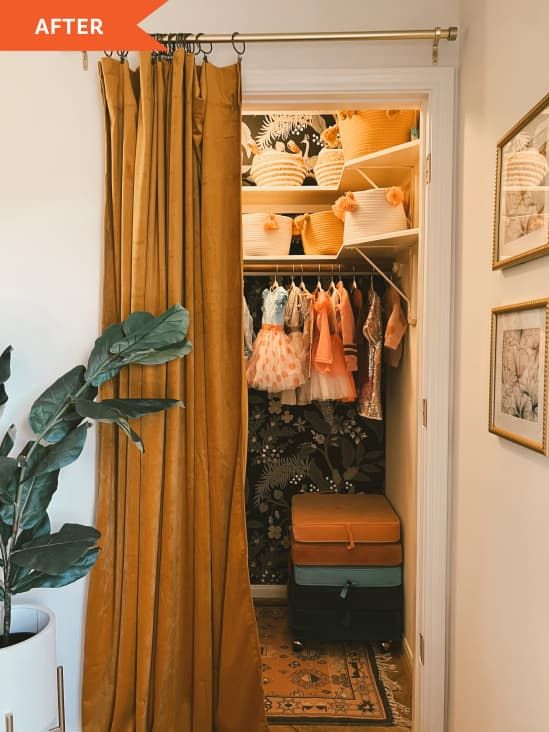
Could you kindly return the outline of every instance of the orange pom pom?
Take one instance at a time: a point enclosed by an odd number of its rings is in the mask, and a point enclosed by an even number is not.
[[[341,145],[339,137],[339,126],[336,124],[323,131],[321,135],[321,139],[328,148],[337,148]]]
[[[344,221],[346,212],[355,210],[358,204],[357,203],[353,193],[349,192],[336,200],[332,207],[332,211],[336,217],[343,221]]]
[[[301,216],[294,218],[293,223],[293,234],[297,236],[302,233],[305,224],[310,215],[306,214]]]
[[[390,187],[386,192],[386,199],[388,203],[394,207],[395,207],[403,203],[404,195],[400,187]]]
[[[274,214],[270,214],[265,220],[264,225],[264,230],[267,231],[273,230],[277,230],[279,229],[279,225]]]

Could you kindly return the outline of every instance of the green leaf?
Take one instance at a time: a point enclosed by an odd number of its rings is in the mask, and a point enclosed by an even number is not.
[[[51,526],[48,514],[44,514],[39,522],[31,528],[21,531],[15,543],[15,548],[20,548],[35,538],[45,536],[51,534]]]
[[[8,400],[8,398],[6,390],[3,384],[1,382],[0,384],[0,407],[4,405]]]
[[[174,399],[109,399],[96,403],[92,403],[97,407],[99,406],[108,410],[113,409],[118,411],[119,415],[130,419],[139,418],[147,414],[163,411],[176,406],[182,406],[182,402]],[[85,414],[84,416],[93,418],[92,414]]]
[[[44,473],[31,478],[21,483],[21,517],[20,528],[25,529],[30,529],[42,521],[53,496],[58,486],[59,469],[50,472]]]
[[[148,312],[132,312],[125,321],[121,323],[122,328],[124,335],[129,336],[151,325],[154,320],[154,316]]]
[[[7,346],[0,356],[0,384],[4,383],[10,378],[11,374],[11,353],[13,350],[12,346]]]
[[[126,358],[130,352],[137,353],[150,349],[157,350],[178,344],[185,339],[190,320],[188,311],[180,305],[176,304],[157,317],[149,318],[144,313],[133,313],[122,326],[125,331],[130,327],[130,332],[126,337],[112,344],[110,348],[110,353]]]
[[[5,522],[0,518],[0,539],[5,546],[10,537],[12,532],[12,527],[9,523]]]
[[[85,442],[87,431],[91,424],[89,423],[84,423],[71,432],[60,442],[44,449],[41,459],[31,469],[27,466],[25,470],[25,478],[29,475],[39,475],[43,473],[51,472],[65,467],[76,460],[80,456]]]
[[[16,459],[3,456],[0,456],[0,501],[4,503],[11,503],[15,500],[17,488],[16,473],[18,468],[18,464]]]
[[[159,365],[187,355],[192,351],[192,346],[191,342],[187,340],[183,340],[178,344],[164,348],[155,350],[151,349],[147,351],[140,352],[131,356],[129,362],[144,365]]]
[[[58,532],[50,535],[37,537],[12,552],[12,561],[18,566],[32,569],[50,575],[61,575],[65,572],[95,544],[100,536],[99,532],[92,527],[75,524],[64,524]]]
[[[110,352],[111,346],[125,336],[121,324],[113,324],[106,329],[100,337],[96,339],[94,347],[90,355],[85,376],[86,380],[96,387],[111,379],[119,372],[123,365],[120,359],[114,358]]]
[[[0,456],[7,457],[14,446],[15,442],[16,434],[16,430],[15,425],[12,424],[6,432],[2,441],[0,444]]]
[[[12,586],[12,592],[16,594],[28,591],[37,588],[56,588],[65,586],[74,582],[87,575],[95,563],[99,555],[100,549],[96,547],[88,550],[67,569],[60,574],[48,574],[41,572],[33,572],[22,578],[18,578]]]
[[[85,385],[85,367],[81,365],[75,367],[59,378],[39,396],[32,406],[29,416],[29,425],[36,435],[41,435],[46,428],[63,406],[67,405],[78,390]],[[62,439],[75,428],[80,420],[75,418],[74,410],[70,409],[64,416],[63,420],[50,429],[45,438],[49,443],[55,443]]]
[[[323,491],[331,491],[331,484],[327,481],[319,467],[314,463],[312,463],[309,468],[308,475],[314,485],[319,488]]]
[[[138,449],[141,453],[144,453],[144,445],[139,435],[132,429],[126,419],[120,418],[115,421],[115,422],[122,430],[136,445]]]

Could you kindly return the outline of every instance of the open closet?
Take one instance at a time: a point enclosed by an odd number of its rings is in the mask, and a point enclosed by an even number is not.
[[[410,725],[412,659],[415,651],[418,364],[418,255],[423,187],[420,161],[424,158],[418,105],[369,105],[349,111],[339,102],[336,108],[244,109],[242,121],[242,180],[245,355],[249,388],[249,415],[246,499],[250,579],[257,612],[264,666],[267,715],[275,723]],[[321,534],[330,513],[341,518],[336,534]],[[371,516],[364,534],[345,510]],[[334,660],[339,640],[343,658]],[[326,669],[339,663],[339,675]],[[368,666],[380,689],[368,677]],[[341,506],[336,496],[348,496]]]

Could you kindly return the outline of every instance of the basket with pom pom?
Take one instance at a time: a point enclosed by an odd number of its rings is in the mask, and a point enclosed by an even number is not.
[[[324,211],[311,214],[306,214],[295,219],[295,230],[301,234],[302,243],[304,251],[306,255],[334,255],[338,253],[343,241],[343,225],[340,219],[335,216],[332,211]]]
[[[316,179],[319,186],[332,187],[337,188],[341,179],[344,163],[344,155],[340,145],[337,129],[337,125],[328,128],[322,133],[321,138],[325,146],[320,152],[314,170]]]
[[[332,208],[334,215],[344,222],[344,229],[343,244],[349,244],[360,242],[368,238],[399,231],[409,228],[403,202],[404,196],[400,187],[392,187],[390,188],[377,188],[346,194],[337,200]]]
[[[252,213],[242,215],[242,230],[243,252],[244,257],[263,256],[285,256],[289,254],[291,243],[293,227],[293,218],[286,216],[261,213]]]
[[[418,110],[387,110],[371,109],[358,111],[352,110],[338,111],[337,115],[339,132],[346,161],[367,155],[380,150],[408,142],[411,137],[411,129],[418,127]]]
[[[307,167],[298,146],[291,140],[287,146],[292,152],[276,149],[267,149],[257,154],[253,159],[250,174],[257,186],[281,187],[282,188],[302,186],[307,172]]]

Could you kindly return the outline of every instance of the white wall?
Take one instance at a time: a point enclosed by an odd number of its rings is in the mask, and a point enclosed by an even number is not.
[[[460,183],[459,237],[456,258],[456,309],[454,431],[454,555],[451,620],[450,732],[537,732],[548,729],[546,702],[549,680],[547,653],[549,646],[549,613],[547,519],[549,512],[549,460],[487,432],[489,363],[490,309],[495,306],[549,296],[549,257],[502,272],[491,272],[491,251],[496,141],[536,102],[548,91],[546,36],[549,25],[549,4],[544,0],[525,0],[519,4],[505,0],[463,0],[461,16]]]
[[[22,54],[0,53],[0,77],[4,102],[0,126],[0,250],[3,278],[0,288],[0,344],[14,344],[14,375],[9,385],[12,398],[1,421],[0,428],[20,419],[40,391],[63,371],[84,360],[99,329],[103,154],[103,119],[95,65],[99,54],[90,54],[90,72],[83,72],[79,53]],[[337,5],[332,0],[282,1],[272,5],[250,0],[196,3],[183,13],[182,4],[172,0],[144,24],[149,30],[209,32],[413,28],[455,25],[458,0],[426,0],[396,3],[352,1]],[[249,47],[243,68],[274,67],[318,67],[374,65],[429,65],[431,46],[427,43],[409,43]],[[55,610],[59,620],[58,640],[59,660],[66,668],[68,730],[80,728],[79,700],[82,628],[85,582],[61,590],[36,592],[35,597]],[[66,470],[50,513],[56,526],[65,521],[93,522],[95,467],[94,437],[90,435],[81,461]],[[441,43],[441,64],[457,64],[457,44]],[[220,63],[232,62],[234,54],[226,49],[216,52],[213,60]]]

